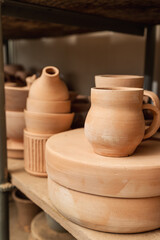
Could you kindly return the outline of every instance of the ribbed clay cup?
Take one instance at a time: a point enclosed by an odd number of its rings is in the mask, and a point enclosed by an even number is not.
[[[59,75],[59,71],[56,67],[50,66],[44,68],[43,69],[42,73],[40,77],[34,81],[30,89],[29,94],[29,98],[44,101],[61,101],[68,100],[69,98],[69,92],[64,82],[60,80]]]
[[[46,177],[47,177],[46,169],[45,152],[45,146],[47,139],[52,135],[48,134],[37,134],[29,132],[26,130],[24,130],[24,154],[25,170],[29,173],[35,176]]]

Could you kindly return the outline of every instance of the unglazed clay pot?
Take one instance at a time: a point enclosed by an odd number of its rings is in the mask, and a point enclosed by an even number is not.
[[[135,233],[147,231],[155,229],[160,227],[160,197],[147,198],[133,199],[128,199],[114,198],[94,195],[80,192],[68,189],[56,183],[49,178],[48,179],[48,190],[50,198],[52,202],[59,212],[67,218],[75,223],[85,227],[100,231],[116,233]]]
[[[30,87],[14,87],[6,85],[5,86],[5,100],[6,110],[11,111],[21,111],[21,112],[25,109],[26,105],[26,100],[28,96],[29,88]]]
[[[137,149],[134,155],[127,158],[126,157],[120,158],[105,157],[94,153],[93,148],[84,135],[84,129],[75,129],[77,130],[72,130],[62,133],[57,134],[48,139],[46,146],[46,159],[48,176],[54,181],[63,186],[81,192],[104,196],[119,198],[142,198],[160,196],[160,159],[159,161],[160,151],[159,142],[151,139],[142,142]]]
[[[144,77],[143,76],[131,75],[98,75],[96,76],[95,77],[95,84],[96,88],[102,88],[119,87],[128,87],[139,88],[143,88],[144,81]]]
[[[29,173],[35,176],[46,177],[47,177],[46,169],[45,152],[45,145],[48,138],[52,136],[49,134],[38,134],[30,132],[26,130],[24,130],[24,156],[25,170]]]
[[[68,130],[70,129],[73,120],[74,114],[75,113],[69,113],[55,114],[41,113],[26,111],[25,109],[25,115],[26,129],[32,133],[53,134]]]
[[[20,140],[18,141],[23,141],[23,130],[25,127],[24,112],[8,111],[6,111],[6,126],[7,134],[7,138],[11,139]]]
[[[30,226],[31,222],[34,217],[35,216],[40,212],[40,208],[36,205],[23,194],[23,193],[16,189],[14,189],[12,195],[13,198],[16,204],[18,216],[18,221],[20,225],[26,232],[30,232]]]
[[[71,102],[70,100],[62,101],[42,101],[29,98],[27,100],[27,107],[26,107],[28,111],[32,112],[47,113],[69,113],[71,109]]]
[[[44,101],[61,101],[68,100],[69,98],[69,93],[67,88],[64,82],[60,80],[59,75],[59,71],[57,68],[50,66],[43,68],[42,75],[36,80],[35,80],[30,89],[29,96],[29,98]]]
[[[156,132],[159,127],[159,121],[160,113],[158,108],[150,104],[142,104],[143,100],[143,89],[137,88],[111,88],[105,89],[91,88],[91,107],[88,113],[85,123],[85,134],[87,138],[92,145],[95,152],[100,155],[116,157],[129,156],[135,151],[136,147],[140,144],[142,140],[150,137]],[[145,122],[142,109],[148,109],[152,111],[154,116],[153,122],[149,128],[145,132]]]
[[[35,217],[32,221],[31,226],[31,235],[28,240],[76,240],[76,239],[57,223],[53,220],[54,222],[54,226],[57,228],[51,229],[48,225],[45,217],[45,213],[43,211],[36,216]],[[60,228],[64,230],[66,232],[63,232],[57,231],[59,227],[60,230]]]

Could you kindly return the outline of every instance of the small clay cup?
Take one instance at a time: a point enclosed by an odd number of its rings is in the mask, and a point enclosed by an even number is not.
[[[19,224],[23,229],[24,231],[29,232],[30,232],[30,225],[32,220],[41,210],[41,209],[25,196],[23,193],[16,189],[14,189],[12,193],[12,196],[16,204],[18,216],[18,220]]]
[[[143,89],[139,88],[108,88],[104,89],[98,88],[91,88],[91,107],[88,113],[85,123],[85,134],[87,138],[92,145],[93,148],[96,153],[101,155],[115,157],[122,157],[131,155],[135,150],[142,140],[150,137],[155,134],[159,127],[159,123],[160,113],[159,108],[153,105],[149,104],[143,104]],[[143,114],[143,109],[147,109],[153,111],[153,121],[150,127],[145,131],[145,122]]]
[[[143,76],[131,75],[96,75],[95,78],[95,84],[96,88],[102,88],[119,87],[128,87],[139,88],[143,88],[144,81],[144,77]]]
[[[29,132],[36,133],[49,134],[53,134],[69,130],[71,126],[74,117],[74,113],[70,113],[54,114],[42,113],[32,112],[25,110],[25,116],[26,128]]]
[[[5,85],[5,98],[6,110],[11,111],[18,111],[22,112],[25,109],[26,105],[26,100],[28,96],[29,88],[27,87],[17,87]]]
[[[26,105],[27,110],[31,112],[48,113],[69,113],[71,109],[71,102],[70,100],[62,101],[44,101],[28,98],[27,101],[27,107]]]
[[[12,139],[18,140],[19,141],[23,141],[23,130],[25,127],[24,112],[8,111],[6,111],[6,126],[7,134],[7,138]]]

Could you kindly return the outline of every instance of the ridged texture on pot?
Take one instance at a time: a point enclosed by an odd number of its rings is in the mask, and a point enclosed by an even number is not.
[[[45,152],[45,146],[47,139],[52,135],[44,134],[37,134],[31,133],[25,130],[24,131],[24,156],[25,166],[25,170],[31,174],[37,176],[46,177],[47,175],[46,171]]]
[[[78,129],[69,131],[52,136],[46,143],[46,158],[48,175],[56,182],[64,186],[74,190],[98,195],[114,197],[129,198],[138,198],[160,196],[160,151],[159,142],[151,140],[143,141],[136,151],[135,154],[127,158],[118,158],[106,157],[95,154],[90,144],[85,137],[84,133],[84,129]]]
[[[160,197],[149,198],[133,199],[110,198],[106,197],[83,193],[68,189],[56,183],[49,178],[48,179],[48,183],[49,195],[52,202],[57,209],[67,218],[75,223],[85,227],[100,231],[118,233],[136,233],[140,232],[149,231],[160,227]]]

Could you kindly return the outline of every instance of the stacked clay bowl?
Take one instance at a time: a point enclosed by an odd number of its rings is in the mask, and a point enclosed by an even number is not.
[[[25,126],[24,115],[24,111],[26,104],[26,100],[28,96],[29,88],[27,87],[17,87],[16,84],[6,84],[5,87],[5,95],[6,115],[6,119],[7,139],[7,147],[8,157],[13,158],[23,158],[23,148],[24,150],[23,143],[23,130]]]
[[[48,179],[48,188],[50,199],[59,212],[71,221],[82,226],[92,229],[105,232],[122,233],[137,233],[160,228],[160,161],[159,157],[160,153],[159,142],[152,140],[143,141],[134,154],[128,158],[124,157],[119,158],[105,157],[94,153],[93,148],[85,137],[84,133],[84,129],[78,129],[55,135],[48,139],[46,146],[46,156]]]
[[[46,166],[44,153],[45,149],[45,144],[47,140],[51,135],[65,131],[70,129],[73,119],[75,113],[70,113],[71,107],[71,102],[69,99],[69,93],[67,88],[64,82],[60,80],[59,75],[59,70],[54,67],[50,66],[44,68],[40,77],[34,81],[30,89],[26,109],[24,112],[25,115],[26,129],[24,132],[25,154],[25,168],[27,172],[36,176],[40,176],[44,177],[47,176],[46,170]]]

